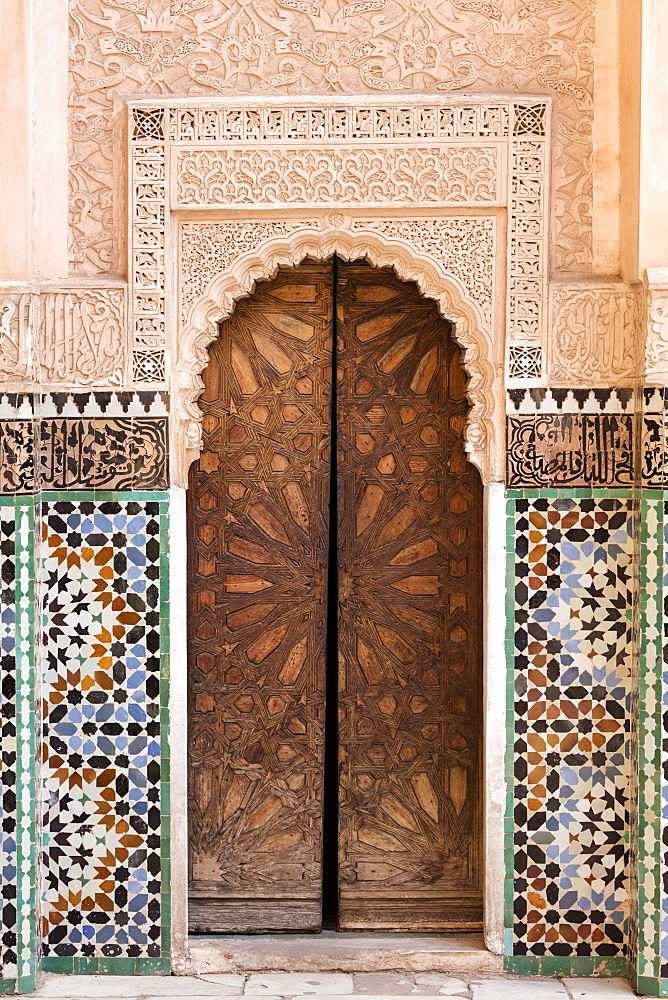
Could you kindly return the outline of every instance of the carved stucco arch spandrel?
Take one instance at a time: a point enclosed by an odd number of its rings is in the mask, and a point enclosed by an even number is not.
[[[235,256],[227,267],[214,275],[184,314],[177,334],[172,371],[172,479],[176,486],[187,487],[189,465],[200,455],[202,414],[197,401],[204,387],[200,375],[208,361],[208,347],[217,335],[219,323],[233,312],[237,300],[252,293],[257,281],[272,278],[280,266],[296,266],[305,258],[326,259],[336,254],[346,260],[365,259],[375,267],[392,267],[402,280],[415,281],[423,295],[437,302],[442,315],[452,323],[456,340],[464,350],[464,364],[469,377],[466,392],[471,403],[466,430],[466,447],[471,460],[479,469],[484,483],[502,482],[504,462],[503,334],[492,335],[478,306],[466,293],[457,277],[447,273],[438,261],[423,254],[405,242],[387,238],[382,232],[359,228],[352,230],[338,227],[340,223],[335,216],[332,225],[323,229],[301,227],[263,240],[257,247]]]

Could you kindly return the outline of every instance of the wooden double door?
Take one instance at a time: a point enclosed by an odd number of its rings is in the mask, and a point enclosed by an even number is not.
[[[240,303],[212,346],[202,399],[204,446],[189,482],[189,731],[190,931],[255,933],[272,930],[320,930],[323,910],[339,929],[455,930],[481,925],[481,483],[465,456],[463,436],[467,407],[460,352],[435,305],[389,270],[333,259],[284,270]]]

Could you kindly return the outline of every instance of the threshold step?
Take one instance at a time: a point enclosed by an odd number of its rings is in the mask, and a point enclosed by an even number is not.
[[[188,972],[195,975],[231,972],[326,972],[330,971],[355,972],[389,971],[493,973],[502,971],[504,959],[486,950],[481,935],[422,935],[324,932],[316,935],[281,934],[275,935],[248,935],[194,936],[189,939],[190,958]]]

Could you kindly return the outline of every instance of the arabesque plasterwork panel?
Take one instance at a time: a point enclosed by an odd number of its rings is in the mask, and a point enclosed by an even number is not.
[[[544,378],[544,328],[548,250],[549,102],[526,97],[518,101],[441,99],[426,103],[419,94],[403,100],[379,98],[344,102],[304,97],[297,108],[268,97],[262,106],[252,101],[223,104],[207,102],[142,102],[130,108],[128,140],[131,148],[129,254],[131,320],[133,343],[133,377],[136,382],[153,383],[169,380],[168,331],[170,321],[166,279],[174,249],[170,247],[170,211],[235,211],[245,238],[252,230],[238,211],[326,209],[330,215],[348,209],[356,215],[381,206],[389,215],[373,221],[374,232],[390,243],[406,239],[470,295],[479,322],[491,329],[492,302],[503,251],[493,220],[480,218],[475,236],[462,236],[452,215],[425,218],[428,210],[461,207],[502,211],[507,227],[506,338],[515,353],[531,351],[532,367],[508,368],[511,379]],[[196,280],[221,258],[219,245],[211,262],[201,261]],[[394,217],[406,209],[419,210],[420,221]],[[499,316],[494,337],[503,339],[503,321]],[[294,222],[281,221],[284,235],[294,227]],[[230,250],[224,251],[225,266],[231,265]],[[182,361],[179,347],[174,356],[176,367]],[[238,171],[230,167],[230,160],[244,165]],[[481,239],[485,245],[483,265],[480,260]]]
[[[619,282],[581,285],[554,284],[550,289],[549,349],[550,357],[550,386],[599,385],[621,386],[634,384],[638,381],[639,345],[641,341],[639,298],[639,287]]]
[[[459,277],[446,271],[447,257],[438,258],[420,243],[420,226],[385,234],[380,221],[331,212],[318,220],[307,219],[288,230],[284,221],[245,223],[183,222],[180,230],[180,278],[182,285],[182,318],[172,349],[174,356],[172,379],[172,475],[177,486],[186,484],[189,465],[200,453],[202,413],[196,401],[204,388],[200,375],[208,361],[208,347],[217,334],[219,322],[231,313],[238,298],[251,293],[257,280],[273,276],[278,266],[297,266],[304,258],[326,259],[336,254],[347,260],[365,259],[376,267],[392,267],[402,280],[415,281],[423,294],[437,301],[442,315],[452,321],[457,340],[465,348],[464,361],[469,377],[467,392],[472,405],[466,427],[466,449],[486,481],[499,481],[503,473],[503,426],[504,412],[502,382],[498,377],[503,361],[503,344]],[[493,274],[494,239],[488,239],[488,219],[475,217],[449,220],[452,233],[458,224],[465,238],[476,230],[484,234],[476,257],[481,264],[486,251],[490,255],[482,273]],[[217,245],[220,249],[214,258],[226,262],[225,270],[210,265],[208,272],[200,272],[200,261]],[[243,250],[234,253],[236,230],[243,236]],[[425,219],[429,232],[429,224],[443,221]],[[427,241],[434,239],[434,225]]]
[[[179,95],[205,98],[257,94],[283,96],[294,106],[294,94],[384,94],[395,99],[406,93],[444,94],[484,92],[532,92],[555,96],[557,104],[556,193],[556,270],[586,275],[591,269],[591,244],[594,0],[498,0],[484,4],[475,0],[436,0],[431,5],[409,0],[325,0],[321,3],[298,0],[71,0],[70,78],[71,256],[74,271],[93,275],[113,272],[121,267],[122,161],[117,141],[124,100],[129,97]]]
[[[477,216],[467,217],[452,216],[443,218],[393,219],[355,219],[350,227],[354,230],[370,229],[384,234],[389,239],[406,241],[413,244],[419,252],[427,254],[440,264],[446,274],[458,280],[469,299],[477,305],[483,317],[485,327],[493,337],[493,314],[496,275],[495,260],[497,244],[497,225],[495,217]]]
[[[404,102],[388,99],[343,102],[305,98],[296,109],[269,98],[263,103],[144,102],[130,107],[130,221],[128,237],[133,378],[138,383],[170,382],[174,393],[173,466],[176,482],[185,483],[188,465],[199,452],[201,414],[197,405],[207,348],[235,301],[252,290],[255,280],[271,276],[279,264],[297,264],[307,256],[322,259],[336,252],[347,259],[365,258],[378,266],[391,266],[439,304],[464,349],[472,407],[467,432],[467,449],[488,482],[501,476],[498,425],[502,415],[501,380],[505,341],[536,353],[531,379],[543,377],[548,222],[549,102],[528,97],[518,101],[442,99],[426,103],[416,94]],[[174,246],[172,212],[207,213],[201,223],[183,221],[179,247]],[[170,302],[168,275],[177,252],[180,305]],[[507,269],[500,262],[502,225],[507,251]],[[496,295],[502,271],[507,271],[506,295]],[[238,153],[246,167],[237,171],[228,166]],[[229,218],[212,221],[210,213],[223,211]],[[454,214],[454,206],[471,210],[466,215]],[[382,216],[366,214],[377,207],[385,209]],[[270,166],[278,156],[282,170]],[[301,217],[281,215],[287,208]]]
[[[342,213],[332,213],[327,221],[336,228],[346,226],[356,232],[372,229],[391,239],[412,244],[418,253],[424,253],[440,263],[445,273],[457,279],[468,296],[480,309],[486,329],[491,333],[494,292],[496,237],[497,222],[495,217],[484,216],[404,219],[352,218]],[[295,232],[301,228],[319,228],[319,221],[305,219],[299,222],[277,220],[270,222],[227,221],[223,222],[183,223],[180,229],[179,254],[180,298],[181,315],[185,321],[189,309],[216,275],[232,267],[237,257],[258,247],[265,239]]]
[[[285,149],[279,147],[223,148],[181,148],[176,151],[175,178],[175,204],[184,210],[192,206],[310,204],[338,202],[349,205],[363,204],[425,203],[448,206],[476,203],[494,205],[500,203],[498,184],[504,175],[499,163],[502,150],[495,146],[456,146],[392,148],[380,152],[369,147],[340,149],[320,145],[317,150],[308,147]]]
[[[35,384],[78,386],[119,386],[127,382],[127,329],[125,285],[86,287],[47,283],[0,288],[0,382],[29,387]]]
[[[647,325],[647,333],[645,357],[645,377],[648,384],[664,386],[668,384],[668,268],[648,268],[646,275],[643,299],[644,320]]]

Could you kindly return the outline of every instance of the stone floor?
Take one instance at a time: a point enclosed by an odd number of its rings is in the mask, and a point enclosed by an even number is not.
[[[474,974],[454,976],[442,973],[417,973],[365,972],[361,973],[315,973],[207,974],[194,977],[119,977],[47,975],[33,997],[51,1000],[152,1000],[156,998],[183,998],[189,1000],[218,997],[263,997],[267,1000],[299,1000],[311,996],[319,1000],[342,1000],[346,997],[363,997],[367,1000],[378,1000],[419,997],[423,1000],[510,1000],[624,1000],[636,995],[625,980],[563,978],[559,979],[518,978],[495,975]]]

